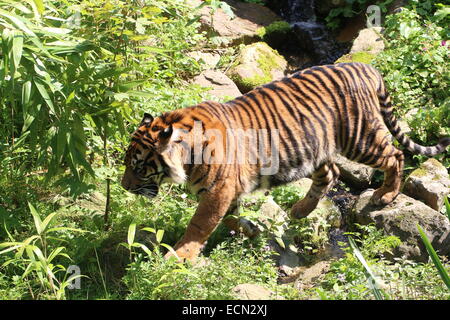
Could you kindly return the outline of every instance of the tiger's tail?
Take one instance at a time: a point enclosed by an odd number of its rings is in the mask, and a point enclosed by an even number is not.
[[[391,133],[399,143],[403,146],[409,151],[414,154],[418,154],[428,156],[426,157],[431,157],[444,152],[446,148],[450,145],[450,137],[446,137],[441,139],[437,145],[433,146],[423,146],[416,143],[402,132],[398,122],[396,118],[393,114],[393,108],[391,103],[391,99],[389,93],[385,90],[383,85],[383,89],[378,94],[381,110],[382,115],[385,123]]]

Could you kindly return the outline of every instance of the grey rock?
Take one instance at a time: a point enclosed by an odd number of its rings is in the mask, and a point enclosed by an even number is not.
[[[423,262],[428,260],[428,254],[422,242],[417,228],[417,224],[423,228],[428,238],[436,251],[441,255],[446,255],[450,254],[450,223],[448,218],[419,201],[409,197],[403,194],[399,194],[397,198],[391,203],[385,206],[375,206],[370,204],[370,198],[375,190],[369,189],[362,193],[355,204],[352,216],[352,221],[363,225],[374,223],[377,228],[384,230],[386,234],[396,236],[402,241],[401,245],[395,249],[394,254],[396,256]]]
[[[211,15],[211,6],[205,6],[200,9],[200,21],[202,29],[215,35],[226,39],[228,43],[232,44],[245,43],[250,43],[258,39],[257,32],[258,29],[269,25],[273,22],[281,20],[281,18],[268,8],[258,4],[242,2],[234,0],[224,0],[231,8],[234,13],[234,17],[230,17],[224,10],[218,9]],[[201,0],[188,0],[187,4],[197,8],[202,2]]]
[[[406,180],[403,191],[406,194],[414,198],[423,202],[435,210],[439,211],[442,209],[444,202],[444,198],[448,196],[450,192],[450,178],[446,168],[438,161],[435,159],[431,158],[426,161],[417,169],[412,172]]]
[[[212,89],[208,92],[212,95],[220,98],[225,97],[234,98],[242,95],[241,93],[233,81],[220,71],[208,70],[203,72],[199,75],[194,78],[192,82],[201,86],[205,87],[209,87]]]
[[[340,176],[343,181],[352,185],[359,188],[366,188],[370,186],[372,178],[376,170],[366,165],[362,164],[349,160],[341,155],[337,155],[334,160],[340,171]]]

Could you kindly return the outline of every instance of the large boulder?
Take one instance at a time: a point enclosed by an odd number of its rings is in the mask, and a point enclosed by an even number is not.
[[[382,29],[381,27],[373,27],[369,28],[366,28],[360,31],[357,37],[354,41],[352,47],[350,51],[351,54],[358,52],[365,52],[371,54],[375,56],[384,50],[384,44],[383,40],[380,36]]]
[[[194,78],[192,82],[199,85],[203,87],[207,87],[211,88],[208,93],[219,98],[227,98],[232,99],[242,95],[235,83],[227,76],[223,73],[219,71],[212,70],[208,70],[203,72],[199,75]]]
[[[233,0],[222,0],[231,8],[232,14],[220,8],[216,10],[212,10],[210,6],[205,6],[200,9],[200,21],[203,30],[207,31],[213,36],[217,36],[223,38],[227,42],[232,44],[245,43],[250,43],[254,41],[258,38],[257,33],[258,29],[269,25],[275,21],[281,20],[281,18],[268,8],[259,4],[249,3]],[[203,2],[200,0],[188,0],[187,3],[193,7],[198,7]]]
[[[335,63],[354,62],[359,62],[369,64],[378,54],[384,50],[384,43],[380,35],[382,28],[380,27],[372,27],[360,30],[358,35],[353,42],[350,52],[339,58]]]
[[[234,65],[229,70],[227,74],[236,84],[240,90],[244,93],[248,92],[256,87],[284,77],[287,66],[286,60],[276,51],[263,42],[259,42],[243,47],[237,57]]]
[[[448,218],[442,214],[432,209],[423,203],[407,196],[403,194],[399,194],[397,198],[391,203],[385,206],[375,206],[370,203],[370,199],[373,194],[374,190],[370,189],[362,193],[356,203],[351,217],[353,222],[365,225],[373,223],[378,228],[384,230],[386,234],[397,236],[403,243],[394,250],[394,255],[405,258],[424,262],[428,260],[428,254],[423,244],[417,228],[418,224],[423,228],[427,236],[434,248],[440,255],[450,255],[450,222]]]
[[[375,169],[363,164],[352,161],[340,155],[335,155],[334,161],[338,167],[340,171],[340,178],[345,182],[355,187],[360,188],[366,188],[370,186],[372,178],[375,172]]]
[[[412,197],[423,202],[435,210],[440,211],[443,206],[445,197],[447,197],[450,191],[450,179],[446,168],[438,161],[435,159],[431,158],[426,161],[417,169],[412,172],[407,179],[404,186],[403,192]]]

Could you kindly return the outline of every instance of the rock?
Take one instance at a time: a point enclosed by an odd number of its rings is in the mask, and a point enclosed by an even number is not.
[[[316,21],[315,10],[315,5],[314,0],[301,0],[303,1],[295,0],[267,0],[266,3],[267,6],[276,12],[280,12],[281,16],[288,22],[309,21]]]
[[[371,180],[376,170],[366,165],[362,164],[349,160],[341,155],[337,155],[334,160],[340,171],[340,176],[343,181],[356,187],[361,188],[366,188],[371,185]]]
[[[205,6],[199,10],[201,15],[200,21],[202,28],[213,35],[221,37],[225,39],[231,44],[250,43],[258,39],[257,32],[258,29],[269,25],[275,21],[281,20],[281,18],[268,8],[259,4],[242,2],[234,0],[224,0],[231,8],[235,16],[230,18],[230,15],[222,9],[217,9],[211,17],[211,6]],[[202,0],[188,0],[187,3],[193,7],[197,7],[201,4]]]
[[[300,263],[296,248],[292,245],[293,241],[285,234],[288,227],[288,221],[289,217],[287,213],[274,201],[272,197],[267,197],[267,200],[260,206],[260,218],[259,220],[271,234],[271,238],[268,242],[269,248],[278,254],[274,258],[280,270],[289,276],[295,273]]]
[[[359,62],[367,64],[370,64],[375,57],[375,56],[370,53],[366,52],[355,52],[357,53],[352,53],[346,54],[341,57],[334,62],[337,63],[342,63],[355,62]]]
[[[312,184],[312,179],[308,178],[303,178],[289,184],[289,185],[293,186],[301,190],[302,193],[306,194],[309,190]]]
[[[330,10],[340,7],[344,6],[347,2],[344,0],[320,0],[322,1],[317,1],[316,6],[316,12],[320,15],[325,17],[329,14]]]
[[[260,214],[261,218],[258,220],[268,229],[272,229],[276,228],[279,233],[283,233],[281,232],[287,229],[287,222],[289,218],[288,214],[274,201],[272,197],[268,197],[266,201],[261,205],[260,210]]]
[[[382,29],[381,27],[373,27],[369,28],[362,29],[359,33],[357,37],[354,41],[351,49],[349,54],[353,54],[357,52],[365,52],[375,56],[384,50],[384,43],[382,39],[379,34],[381,33]]]
[[[438,161],[435,159],[431,158],[426,161],[417,169],[411,173],[405,182],[403,192],[408,195],[427,204],[430,207],[437,211],[441,210],[443,206],[445,197],[447,197],[450,191],[450,179],[446,168]]]
[[[236,59],[236,63],[232,66],[227,74],[236,84],[240,90],[244,93],[248,92],[256,87],[284,77],[287,66],[286,60],[275,50],[271,48],[264,42],[259,42],[243,47]]]
[[[293,287],[300,289],[298,290],[303,290],[311,288],[317,285],[320,281],[330,269],[331,261],[320,261],[315,264],[300,271]]]
[[[212,70],[208,70],[203,72],[199,75],[194,78],[192,82],[201,86],[206,87],[211,87],[211,90],[208,92],[212,95],[220,98],[227,97],[232,99],[241,95],[242,95],[238,88],[231,79],[221,72]]]
[[[395,1],[391,4],[389,6],[386,14],[389,15],[395,13],[397,13],[401,11],[402,7],[406,6],[408,2],[407,0],[393,0]]]
[[[258,36],[272,48],[277,48],[281,47],[287,43],[293,35],[292,28],[288,22],[284,21],[276,21],[266,27],[263,27],[257,30]]]
[[[323,248],[329,241],[329,231],[333,228],[339,228],[341,225],[342,217],[339,208],[331,200],[324,196],[319,202],[316,209],[311,212],[307,217],[300,219],[297,223],[304,232],[296,237],[296,242],[305,243],[312,249]]]
[[[214,69],[217,65],[220,59],[220,55],[217,53],[206,52],[198,51],[195,51],[187,53],[188,56],[194,59],[198,62],[204,65],[204,69]]]
[[[358,35],[354,41],[351,49],[349,53],[344,55],[338,59],[335,63],[355,62],[359,62],[363,63],[370,64],[377,55],[384,50],[384,43],[382,39],[379,35],[382,29],[381,27],[372,27],[360,30]]]
[[[273,294],[270,290],[269,290],[260,285],[254,284],[239,284],[231,290],[236,295],[237,299],[242,300],[265,300],[281,298]]]
[[[419,201],[409,197],[403,194],[399,194],[397,198],[391,203],[385,206],[375,206],[370,204],[370,198],[375,190],[369,189],[362,193],[359,198],[354,207],[352,215],[352,222],[364,225],[374,223],[377,228],[384,230],[387,235],[397,236],[403,243],[394,250],[394,255],[404,258],[424,262],[428,260],[428,254],[423,244],[417,229],[417,223],[423,228],[428,238],[436,251],[441,255],[450,255],[450,223],[448,218]]]

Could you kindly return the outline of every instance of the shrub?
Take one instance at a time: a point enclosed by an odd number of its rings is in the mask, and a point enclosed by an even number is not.
[[[410,9],[404,9],[399,13],[387,17],[385,35],[387,42],[387,48],[375,59],[374,64],[383,73],[388,89],[392,94],[397,114],[402,118],[409,110],[417,108],[417,113],[408,120],[413,132],[413,137],[424,144],[435,144],[440,136],[448,136],[450,132],[450,98],[448,94],[448,85],[450,81],[450,52],[446,42],[441,35],[442,28],[429,20],[422,21],[422,17]]]

